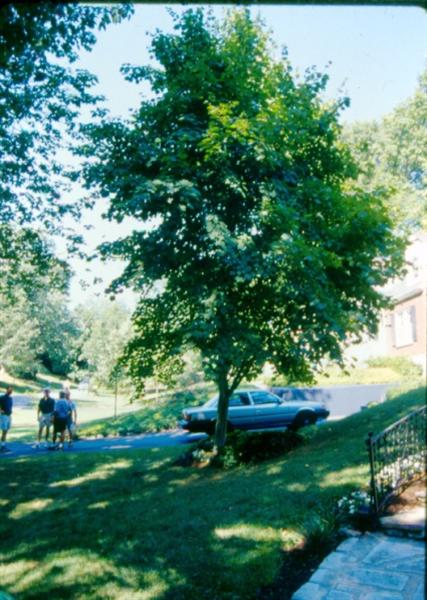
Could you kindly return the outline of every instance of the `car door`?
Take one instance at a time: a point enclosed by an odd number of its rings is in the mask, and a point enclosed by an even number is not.
[[[252,418],[251,414],[253,411],[253,407],[248,393],[239,391],[233,393],[229,401],[228,420],[232,425],[234,427],[240,429],[246,429],[250,428]]]
[[[261,429],[275,427],[280,427],[286,425],[286,412],[281,409],[281,405],[279,399],[271,393],[262,390],[250,391],[251,398],[254,405],[254,415],[252,428]]]

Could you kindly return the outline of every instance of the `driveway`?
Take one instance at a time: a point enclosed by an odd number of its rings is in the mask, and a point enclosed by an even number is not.
[[[195,442],[205,437],[204,433],[195,433],[193,434],[185,433],[180,430],[175,430],[167,432],[121,437],[115,437],[95,439],[83,439],[73,443],[71,448],[66,442],[63,453],[74,453],[108,451],[141,448],[153,448],[171,446],[175,446]],[[9,442],[7,446],[10,452],[0,454],[0,458],[15,458],[25,456],[40,456],[52,453],[46,447],[36,448],[34,443],[18,442]]]
[[[308,400],[324,402],[330,412],[330,419],[338,419],[346,417],[358,412],[369,403],[380,403],[384,401],[388,390],[392,388],[394,384],[373,384],[369,385],[357,385],[304,388],[287,388],[285,400]]]

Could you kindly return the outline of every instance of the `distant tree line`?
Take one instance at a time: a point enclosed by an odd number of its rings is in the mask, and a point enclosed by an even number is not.
[[[42,371],[79,380],[86,377],[90,377],[94,386],[111,387],[116,373],[116,364],[124,346],[130,335],[130,311],[120,303],[102,299],[70,310],[68,296],[61,291],[40,287],[27,294],[23,289],[15,290],[13,302],[6,297],[0,298],[0,365],[9,373],[16,376],[32,378]]]
[[[345,127],[342,137],[349,145],[360,170],[359,183],[367,190],[384,189],[387,194],[387,204],[396,226],[410,232],[420,228],[427,230],[427,66],[420,76],[417,87],[413,95],[399,105],[389,114],[379,121],[361,122]]]
[[[96,42],[96,32],[129,17],[133,12],[132,5],[97,6],[42,2],[38,3],[6,3],[0,10],[0,333],[0,365],[14,374],[33,377],[40,368],[62,376],[87,371],[100,381],[107,383],[113,355],[116,351],[121,329],[129,320],[125,309],[104,305],[94,308],[69,310],[67,292],[70,272],[67,262],[58,258],[53,240],[58,233],[64,241],[70,253],[80,252],[81,239],[70,226],[64,226],[65,217],[70,225],[90,203],[72,193],[70,184],[76,176],[58,151],[72,151],[80,135],[82,107],[96,109],[101,98],[93,91],[97,77],[75,66],[81,50],[90,50]],[[110,351],[100,351],[93,340],[98,323],[103,320],[114,321],[114,311],[123,312],[115,338],[109,339],[117,323],[113,322],[104,340]]]

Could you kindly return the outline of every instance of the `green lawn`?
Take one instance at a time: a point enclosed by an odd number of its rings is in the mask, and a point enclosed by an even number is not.
[[[171,463],[183,448],[79,455],[63,453],[36,458],[6,459],[0,461],[1,510],[0,531],[0,587],[21,600],[50,598],[151,600],[194,599],[224,600],[255,598],[257,589],[273,580],[279,569],[282,551],[290,550],[303,541],[306,532],[321,527],[331,505],[340,497],[354,489],[367,484],[368,468],[364,439],[368,431],[378,431],[424,403],[425,390],[419,389],[398,396],[377,407],[366,410],[345,420],[321,426],[309,443],[283,458],[256,466],[228,471],[175,467]]]
[[[12,427],[8,436],[8,441],[32,441],[36,439],[38,429],[37,416],[37,404],[45,387],[50,387],[52,395],[55,399],[65,383],[69,384],[65,379],[52,375],[38,374],[34,380],[27,380],[10,376],[4,376],[0,381],[0,393],[9,385],[13,385],[13,396],[24,395],[29,397],[29,404],[24,407],[15,402],[12,419]],[[115,412],[115,398],[113,393],[106,391],[98,393],[79,390],[75,385],[71,384],[72,397],[77,405],[78,421],[80,425],[99,419],[108,422],[112,420]],[[117,413],[124,417],[139,409],[139,405],[129,403],[128,395],[120,392],[117,399]]]
[[[345,372],[337,367],[329,369],[327,373],[317,376],[315,384],[317,386],[348,385],[365,385],[391,383],[398,383],[405,379],[401,374],[397,372],[389,366],[383,367],[355,368]]]
[[[76,401],[80,436],[90,436],[150,432],[174,428],[183,408],[189,405],[202,403],[211,396],[215,388],[211,385],[194,386],[191,391],[181,392],[163,391],[159,394],[151,393],[142,400],[131,404],[129,400],[129,394],[119,391],[116,407],[114,394],[105,390],[98,393],[82,391],[72,384],[71,388],[72,398]],[[37,418],[37,403],[45,386],[51,387],[53,398],[58,398],[58,393],[66,380],[56,376],[39,374],[33,381],[7,376],[0,380],[0,393],[9,385],[13,386],[14,395],[24,394],[30,397],[29,405],[24,407],[16,405],[13,411],[12,427],[8,436],[8,441],[32,441],[36,439],[38,427]],[[116,408],[118,417],[114,418]]]
[[[167,392],[157,397],[153,395],[134,405],[134,412],[121,414],[116,419],[108,418],[100,418],[84,424],[79,430],[81,436],[104,436],[116,434],[122,435],[149,432],[153,432],[176,428],[183,409],[190,405],[199,405],[206,401],[215,391],[214,386],[206,386],[186,392]]]

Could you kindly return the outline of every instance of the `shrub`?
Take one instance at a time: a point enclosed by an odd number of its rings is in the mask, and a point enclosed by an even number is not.
[[[406,379],[416,379],[422,376],[422,370],[420,366],[416,364],[410,359],[407,357],[379,357],[370,359],[366,362],[369,367],[386,368],[390,368]]]
[[[236,431],[229,434],[227,441],[226,450],[232,451],[238,464],[247,464],[253,462],[258,462],[283,455],[302,444],[303,438],[299,433],[291,431],[249,433],[241,431]]]
[[[198,394],[197,394],[192,391],[188,390],[186,391],[179,391],[174,393],[172,397],[172,401],[180,403],[189,404],[193,405],[194,404],[199,400]]]
[[[305,545],[307,550],[309,549],[311,553],[321,554],[324,548],[334,546],[339,536],[339,530],[341,523],[338,511],[331,506],[320,507],[319,505],[318,509],[311,512],[306,516],[302,525],[302,530],[306,541]]]
[[[292,431],[251,433],[240,431],[235,431],[227,434],[227,443],[218,455],[214,455],[214,443],[212,438],[202,440],[192,449],[179,458],[176,464],[184,466],[206,463],[216,467],[227,469],[245,464],[256,463],[283,455],[304,443],[305,439],[301,434]]]

